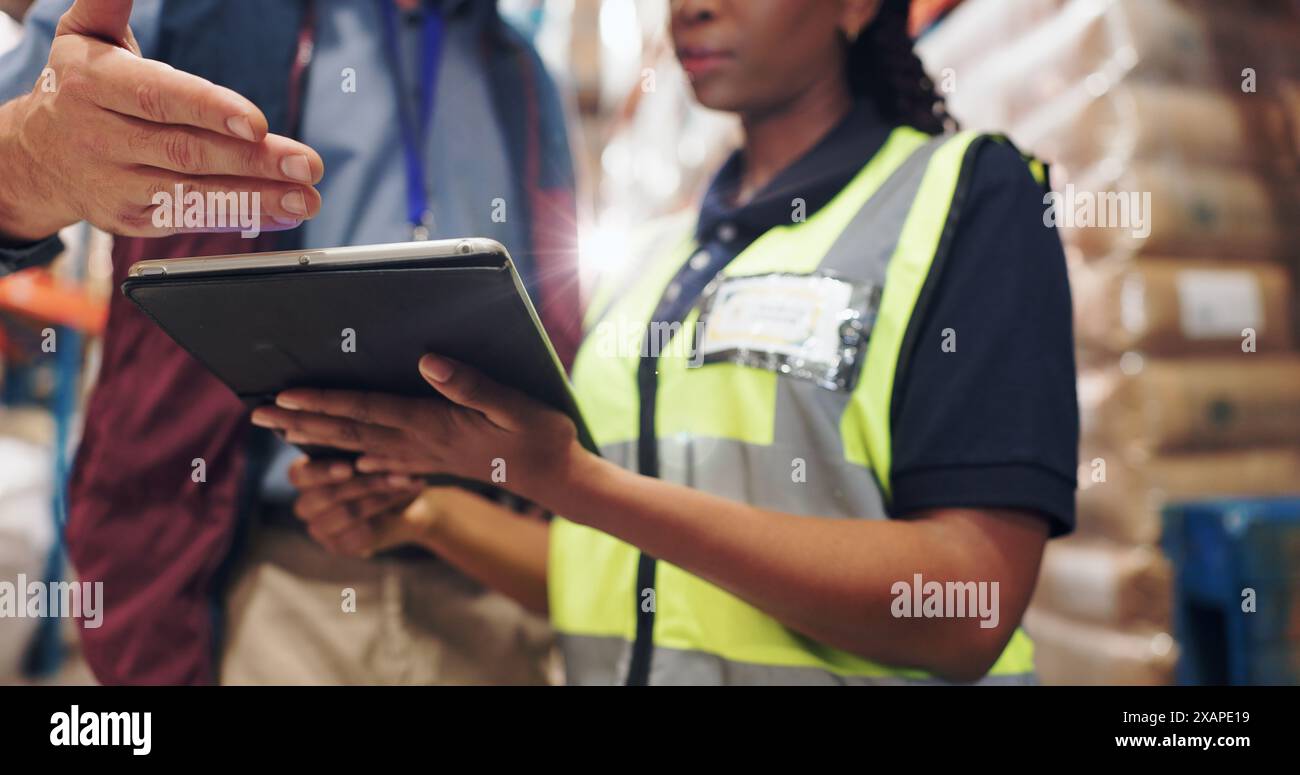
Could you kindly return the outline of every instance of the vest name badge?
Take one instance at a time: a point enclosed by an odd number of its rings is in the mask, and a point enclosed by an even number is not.
[[[829,390],[852,391],[859,371],[860,363],[879,307],[880,288],[851,282],[823,273],[804,274],[774,273],[739,277],[720,277],[707,288],[702,301],[698,360],[704,364],[726,362],[764,369],[813,382]]]

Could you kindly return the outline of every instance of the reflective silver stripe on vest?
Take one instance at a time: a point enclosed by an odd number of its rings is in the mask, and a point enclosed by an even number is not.
[[[837,429],[799,430],[805,438],[793,440],[794,433],[785,435],[786,443],[761,446],[728,439],[675,436],[658,439],[660,478],[728,499],[797,515],[851,518],[878,518],[884,516],[884,507],[872,471],[844,460]],[[630,470],[636,469],[637,442],[631,441],[601,446],[602,457]],[[795,482],[793,478],[795,460],[801,460],[804,481]],[[813,414],[805,422],[825,424],[824,418]],[[810,384],[816,391],[831,393]]]
[[[846,676],[815,668],[766,665],[731,661],[718,656],[702,652],[656,647],[650,678],[650,685],[946,685],[950,683],[934,678],[917,679],[898,676]],[[559,641],[567,656],[566,679],[570,685],[608,685],[622,683],[630,653],[630,644],[621,638],[559,634]],[[1033,673],[987,676],[972,685],[1035,685],[1037,681]]]
[[[819,269],[858,283],[883,285],[886,269],[896,249],[906,218],[914,203],[931,158],[951,136],[940,136],[931,139],[911,154],[879,187],[845,228],[820,263]]]
[[[832,245],[818,269],[861,285],[883,288],[888,265],[896,249],[907,216],[915,200],[931,158],[948,138],[943,136],[931,139],[909,156],[873,194]],[[843,461],[844,453],[839,424],[852,397],[850,392],[827,390],[805,380],[779,379],[775,410],[774,446],[819,451],[815,468],[828,466],[827,461]],[[821,494],[821,500],[847,501],[838,509],[799,509],[793,513],[882,518],[887,516],[880,488],[873,470],[842,462],[837,471],[823,483],[831,490]],[[815,498],[816,485],[795,490],[803,497]],[[809,470],[808,484],[813,485],[814,470]],[[769,508],[782,508],[772,504],[756,503]],[[786,461],[787,484],[790,463]]]
[[[625,683],[630,662],[632,643],[621,638],[578,635],[556,632],[556,640],[564,655],[566,685],[577,686],[598,686],[621,685]]]

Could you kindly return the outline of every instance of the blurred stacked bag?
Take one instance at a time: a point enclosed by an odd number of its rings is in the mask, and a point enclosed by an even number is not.
[[[1285,444],[1300,439],[1300,356],[1203,356],[1174,359],[1157,359],[1128,354],[1117,368],[1085,372],[1080,381],[1082,435],[1087,445],[1116,451],[1125,461],[1142,462],[1155,455],[1172,455],[1199,449]]]
[[[1166,159],[1133,161],[1119,174],[1110,174],[1104,167],[1082,168],[1066,186],[1066,200],[1075,192],[1076,214],[1067,214],[1060,220],[1062,239],[1083,259],[1128,258],[1135,256],[1209,257],[1233,264],[1244,259],[1284,260],[1300,239],[1300,185],[1236,167],[1207,165],[1189,166]],[[1095,200],[1095,214],[1089,216],[1085,208]],[[1079,201],[1079,191],[1089,199]]]
[[[1170,601],[1167,594],[1172,576],[1170,564],[1159,550],[1147,545],[1124,546],[1097,539],[1073,538],[1068,540],[1052,542],[1046,550],[1046,559],[1054,573],[1044,575],[1035,592],[1034,607],[1064,613],[1076,620],[1104,626],[1113,623],[1150,625],[1166,629],[1170,620]]]
[[[1148,457],[1144,460],[1107,465],[1113,461],[1085,447],[1080,453],[1082,458],[1078,505],[1079,534],[1126,545],[1154,545],[1160,541],[1162,526],[1161,511],[1172,502],[1197,501],[1227,497],[1258,496],[1281,496],[1293,494],[1300,479],[1300,451],[1291,445],[1183,453]]]
[[[963,127],[1005,132],[1017,145],[1052,164],[1054,196],[1043,202],[1066,244],[1074,296],[1082,435],[1077,535],[1049,545],[1026,627],[1036,639],[1040,677],[1048,683],[1172,683],[1180,648],[1171,636],[1174,575],[1159,548],[1166,506],[1205,499],[1300,495],[1300,361],[1295,272],[1300,241],[1300,18],[1295,3],[1262,1],[1225,4],[1206,0],[966,0],[920,41],[919,52]]]
[[[1122,629],[1085,623],[1035,608],[1026,615],[1025,626],[1036,642],[1036,670],[1041,681],[1048,684],[1099,685],[1162,685],[1170,683],[1178,658],[1177,645],[1168,632],[1161,628],[1142,625]]]
[[[1293,12],[1276,2],[1224,4],[1218,0],[967,0],[920,42],[918,52],[937,82],[950,73],[958,80],[948,95],[949,106],[967,126],[1008,131],[1019,139],[1026,128],[1069,120],[1089,105],[1085,97],[1111,99],[1112,88],[1137,84],[1166,85],[1182,90],[1210,90],[1225,98],[1243,97],[1287,106],[1285,95],[1276,92],[1283,83],[1300,80],[1300,61],[1293,55],[1300,22]],[[1180,123],[1177,116],[1164,116],[1160,130],[1168,134],[1214,132],[1216,128]],[[1248,66],[1258,75],[1257,91],[1246,95],[1237,89]],[[1149,131],[1130,124],[1125,132]]]
[[[1241,352],[1244,329],[1256,331],[1256,352],[1267,355],[1291,352],[1295,341],[1291,329],[1292,285],[1289,273],[1280,265],[1262,262],[1238,262],[1227,264],[1209,259],[1142,258],[1124,262],[1105,262],[1073,273],[1072,288],[1076,310],[1076,333],[1085,355],[1095,355],[1101,365],[1114,362],[1113,354],[1134,351],[1153,356],[1181,356],[1210,353],[1228,355]]]

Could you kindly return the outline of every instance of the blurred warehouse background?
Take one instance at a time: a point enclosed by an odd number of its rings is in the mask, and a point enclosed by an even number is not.
[[[915,0],[913,25],[924,62],[963,127],[1005,131],[1016,144],[1051,163],[1053,184],[1070,214],[1062,224],[1074,291],[1083,432],[1077,535],[1050,544],[1026,627],[1036,640],[1040,678],[1046,683],[1300,683],[1300,285],[1300,3],[1287,0]],[[615,268],[642,231],[659,219],[688,218],[710,175],[738,140],[732,121],[694,106],[665,34],[668,0],[501,0],[502,9],[534,39],[557,78],[568,88],[583,191],[582,260],[587,279]],[[109,287],[108,236],[75,226],[64,237],[69,249],[50,270],[29,270],[0,280],[0,578],[64,573],[55,535],[82,399],[92,379]],[[0,680],[89,680],[77,666],[73,633],[27,619],[0,619]],[[1106,209],[1141,205],[1142,224],[1091,226],[1076,205],[1082,201]],[[17,41],[24,2],[1,1],[0,51]]]

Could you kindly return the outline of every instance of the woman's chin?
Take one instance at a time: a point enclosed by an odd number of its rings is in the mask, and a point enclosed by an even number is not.
[[[706,76],[691,80],[691,86],[697,102],[703,107],[713,110],[727,112],[741,112],[744,102],[738,96],[735,91]]]

